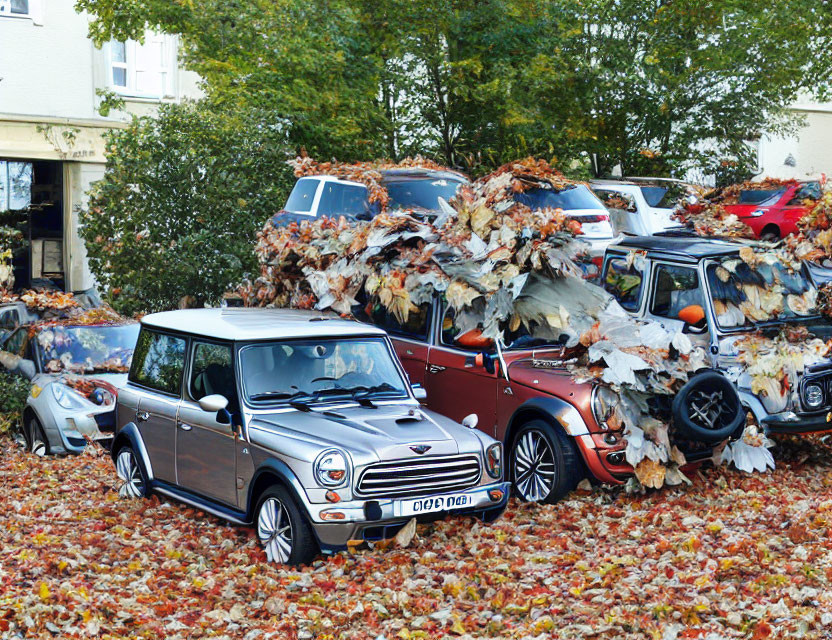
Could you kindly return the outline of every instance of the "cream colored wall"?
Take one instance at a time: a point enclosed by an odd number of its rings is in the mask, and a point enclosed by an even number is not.
[[[804,118],[804,123],[796,135],[787,137],[765,136],[760,140],[759,159],[761,170],[760,177],[767,176],[782,178],[818,178],[823,174],[832,175],[832,103],[819,104],[802,103],[795,105],[794,111]],[[789,166],[793,160],[794,166]]]

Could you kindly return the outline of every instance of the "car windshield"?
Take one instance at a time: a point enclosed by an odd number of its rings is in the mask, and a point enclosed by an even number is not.
[[[718,326],[722,329],[745,328],[785,322],[804,321],[807,316],[817,316],[816,299],[817,291],[802,270],[793,271],[780,262],[756,264],[753,268],[738,258],[730,258],[709,265],[707,269],[708,282]]]
[[[420,209],[430,211],[439,211],[439,197],[447,201],[454,197],[458,189],[464,182],[460,180],[448,178],[435,179],[431,178],[422,178],[420,179],[407,179],[386,181],[385,184],[390,198],[389,209],[393,210],[400,209]]]
[[[43,371],[50,373],[69,372],[79,374],[99,372],[104,373],[127,373],[139,331],[139,323],[131,323],[122,325],[72,326],[59,325],[43,327],[36,334],[38,356]]]
[[[296,183],[285,205],[284,210],[295,213],[307,213],[311,212],[312,207],[315,195],[319,184],[319,180],[311,178],[301,178]]]
[[[407,397],[406,384],[383,338],[325,338],[313,340],[274,341],[249,345],[241,350],[241,367],[244,391],[248,401],[254,404],[305,403],[348,399],[400,398]]]
[[[648,205],[655,208],[673,209],[681,198],[686,195],[686,191],[685,186],[677,183],[669,183],[665,185],[659,185],[641,186],[640,189]]]
[[[527,205],[533,210],[548,208],[559,208],[565,211],[593,209],[606,212],[606,209],[599,199],[584,185],[571,186],[559,191],[549,189],[535,188],[517,194],[513,197],[517,202]]]
[[[739,193],[738,204],[765,204],[763,203],[773,204],[776,200],[780,198],[785,191],[784,188],[771,190],[767,189],[744,190]]]

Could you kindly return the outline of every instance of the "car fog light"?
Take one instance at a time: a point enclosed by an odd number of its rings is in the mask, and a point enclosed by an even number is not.
[[[325,495],[326,500],[332,503],[336,503],[340,501],[340,495],[333,491],[327,491]]]
[[[618,443],[619,439],[617,433],[606,433],[603,437],[605,443],[609,445],[614,445]]]
[[[344,512],[333,510],[320,511],[320,517],[326,521],[343,520],[347,517]]]
[[[804,400],[808,408],[816,409],[822,406],[824,399],[824,394],[822,386],[816,383],[810,383],[805,386],[804,393]]]
[[[493,502],[497,502],[503,499],[504,495],[503,491],[499,489],[493,489],[488,492],[489,497]]]

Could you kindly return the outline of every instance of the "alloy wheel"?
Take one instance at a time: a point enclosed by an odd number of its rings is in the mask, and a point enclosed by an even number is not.
[[[125,448],[118,454],[116,464],[117,475],[124,482],[119,491],[119,496],[130,498],[143,497],[145,490],[145,484],[136,459],[133,453],[129,448]]]
[[[269,497],[262,504],[259,512],[257,526],[257,534],[266,551],[267,559],[272,562],[288,563],[292,550],[292,528],[289,514],[283,503],[275,497]]]
[[[41,430],[37,422],[30,420],[27,428],[28,434],[29,450],[38,457],[45,457],[47,454],[47,446],[41,434]]]
[[[531,501],[542,501],[551,493],[555,480],[555,465],[554,454],[547,440],[543,434],[534,429],[523,434],[514,448],[513,456],[514,482],[517,491],[524,500]]]

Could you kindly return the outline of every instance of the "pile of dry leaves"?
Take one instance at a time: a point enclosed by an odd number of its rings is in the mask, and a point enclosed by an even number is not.
[[[120,500],[112,463],[103,453],[61,458],[36,458],[5,438],[0,441],[0,634],[5,638],[235,638],[243,640],[501,638],[705,638],[825,638],[832,623],[832,554],[827,543],[832,533],[832,451],[817,441],[784,442],[780,467],[769,476],[739,474],[720,467],[695,473],[691,492],[674,489],[643,495],[599,491],[575,493],[557,505],[511,503],[504,516],[491,526],[460,518],[420,526],[409,546],[342,553],[298,569],[269,564],[251,528],[234,527],[185,505],[158,499]]]
[[[21,301],[30,309],[41,312],[50,311],[63,311],[75,308],[79,306],[77,300],[71,292],[64,292],[59,290],[45,289],[36,290],[30,289],[19,293],[15,293],[3,292],[0,296],[0,303],[5,303]]]
[[[788,247],[798,259],[823,264],[830,267],[832,258],[832,191],[826,190],[809,212],[797,224],[798,232],[787,237],[786,241]]]
[[[593,379],[614,389],[621,399],[614,420],[628,437],[627,459],[636,469],[638,478],[649,487],[686,481],[679,469],[686,459],[669,441],[669,412],[659,413],[649,401],[657,395],[671,397],[686,383],[690,374],[705,367],[705,353],[678,330],[669,331],[657,323],[633,320],[604,290],[583,280],[580,262],[585,260],[586,245],[580,241],[580,224],[557,209],[532,210],[515,197],[531,189],[565,190],[576,186],[544,161],[527,159],[506,165],[465,188],[429,222],[403,215],[381,214],[369,222],[323,219],[278,227],[271,220],[261,232],[256,249],[261,271],[257,280],[244,282],[239,291],[246,305],[331,309],[343,314],[360,315],[381,307],[403,323],[438,293],[451,309],[457,338],[471,334],[502,346],[526,338],[571,348],[569,366],[577,380]]]

